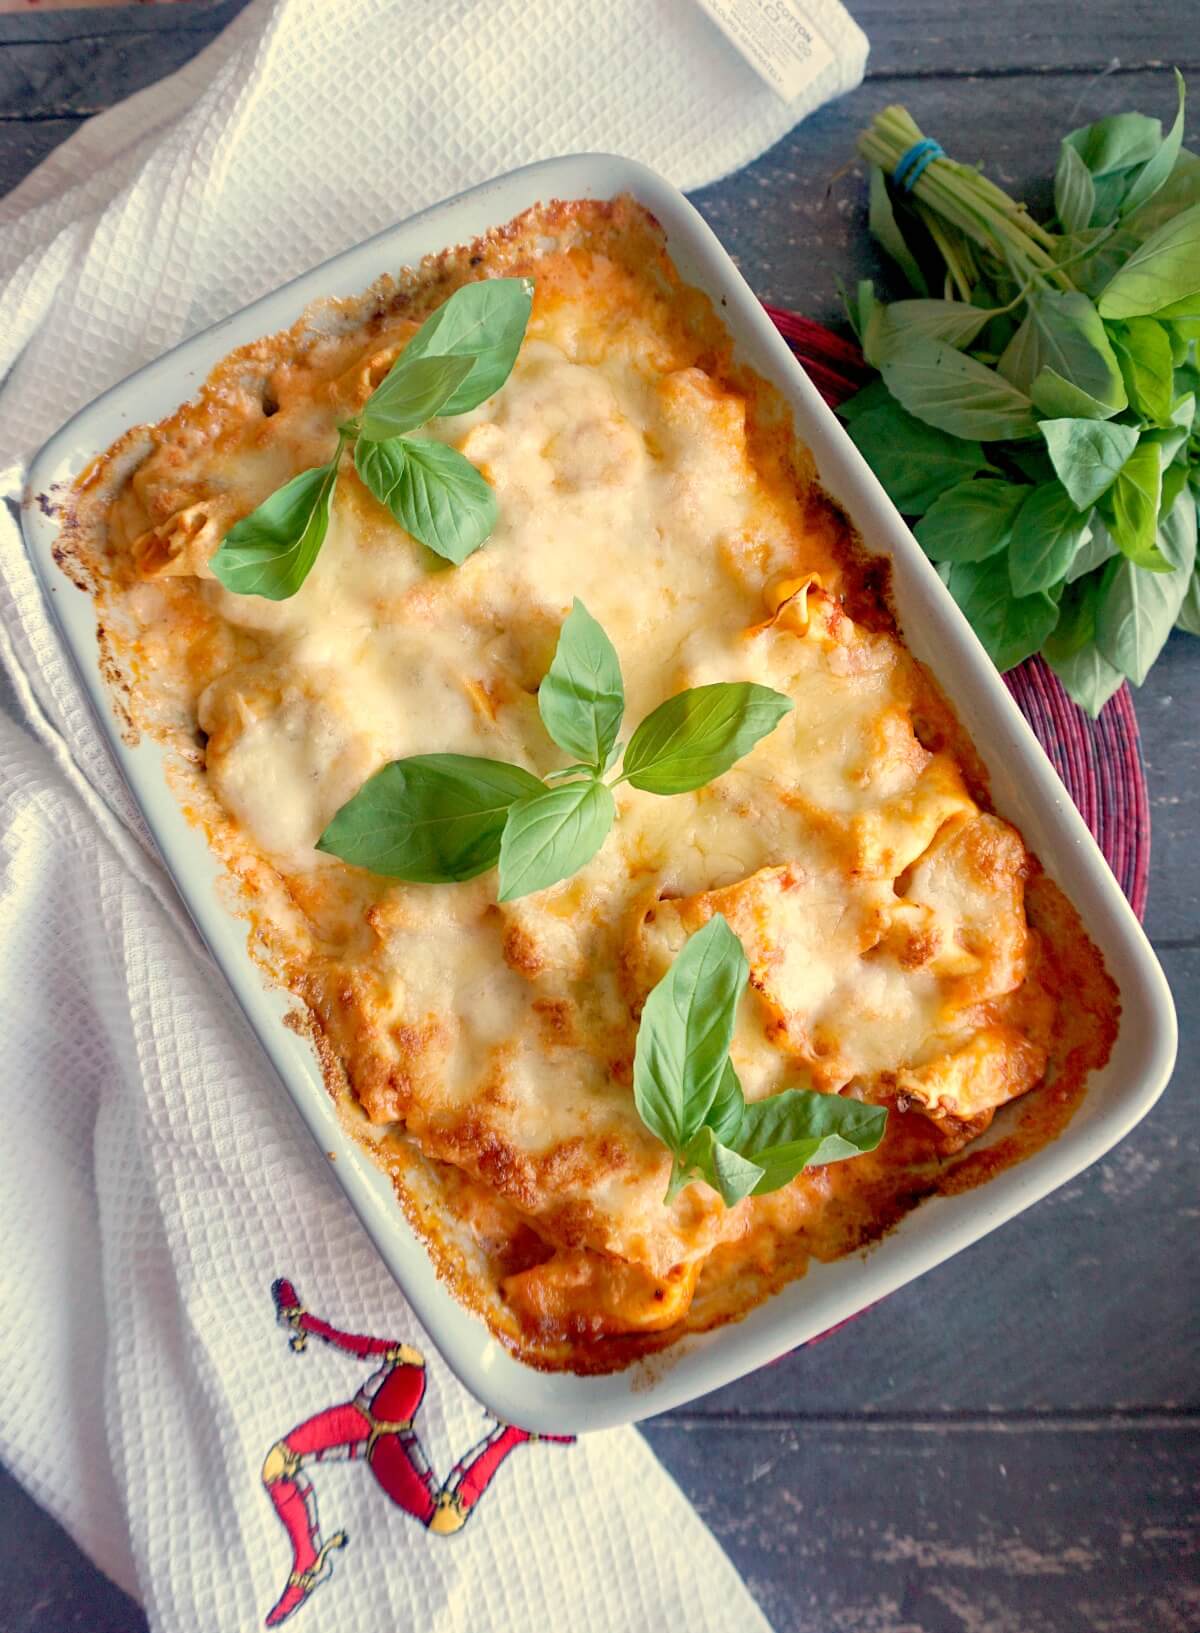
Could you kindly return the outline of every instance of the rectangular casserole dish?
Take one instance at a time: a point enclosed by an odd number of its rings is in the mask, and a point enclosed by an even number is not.
[[[1154,955],[1081,818],[968,625],[836,418],[825,406],[711,231],[682,195],[647,168],[614,156],[586,155],[536,164],[441,204],[326,263],[181,346],[99,398],[53,438],[33,462],[23,512],[27,548],[106,736],[185,902],[291,1096],[385,1261],[453,1370],[493,1413],[537,1431],[572,1432],[648,1417],[727,1383],[842,1321],[982,1236],[1102,1156],[1150,1109],[1169,1077],[1177,1044],[1172,999]],[[310,1044],[283,1023],[296,1000],[268,984],[246,949],[246,925],[219,901],[215,886],[221,866],[201,833],[187,822],[164,778],[162,748],[146,738],[133,748],[124,743],[100,662],[93,601],[65,579],[52,556],[59,529],[33,497],[70,483],[93,458],[131,427],[169,414],[233,348],[291,324],[315,298],[355,295],[382,274],[468,240],[548,198],[606,198],[628,192],[658,219],[681,277],[710,296],[734,338],[738,357],[776,386],[791,407],[797,436],[811,449],[823,487],[843,507],[869,551],[891,558],[894,608],[905,644],[937,677],[988,769],[995,809],[1014,824],[1077,908],[1120,993],[1120,1033],[1106,1068],[1092,1076],[1083,1104],[1061,1137],[973,1191],[927,1200],[867,1253],[813,1268],[736,1324],[691,1337],[618,1373],[595,1376],[540,1372],[512,1357],[439,1281],[431,1260],[397,1205],[390,1181],[342,1129]]]

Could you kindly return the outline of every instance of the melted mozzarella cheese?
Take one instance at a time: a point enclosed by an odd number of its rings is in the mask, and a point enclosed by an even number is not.
[[[189,627],[179,686],[206,737],[206,784],[247,844],[272,861],[313,932],[299,983],[369,1120],[467,1174],[535,1224],[551,1258],[506,1276],[510,1305],[543,1326],[567,1298],[589,1306],[596,1332],[661,1326],[687,1307],[700,1261],[747,1230],[757,1202],[729,1210],[697,1183],[664,1203],[670,1157],[639,1122],[630,1072],[641,1003],[688,936],[719,910],[741,938],[752,970],[732,1052],[751,1099],[797,1085],[917,1106],[938,1124],[973,1127],[1042,1074],[1047,1054],[1013,1006],[1027,975],[1023,845],[1014,831],[979,811],[952,751],[920,740],[930,684],[893,635],[856,625],[837,593],[843,569],[830,523],[748,415],[747,394],[633,269],[574,252],[540,261],[534,319],[510,379],[488,402],[422,431],[462,451],[496,489],[500,520],[485,546],[452,570],[405,534],[343,461],[322,554],[300,592],[284,602],[229,594],[206,566],[219,535],[294,472],[328,457],[338,421],[359,409],[416,326],[407,316],[314,344],[271,373],[269,418],[242,376],[164,435],[113,506],[111,531],[137,569],[128,604],[163,671],[178,662],[166,626]],[[391,760],[433,751],[492,756],[543,774],[566,763],[541,725],[535,695],[574,597],[604,626],[620,656],[627,698],[625,734],[660,701],[687,686],[751,679],[788,694],[795,708],[772,734],[712,786],[666,799],[620,786],[615,828],[596,857],[567,882],[501,905],[494,873],[462,885],[420,886],[364,877],[313,848],[325,825],[368,776]],[[829,1187],[814,1175],[795,1214],[810,1219]]]

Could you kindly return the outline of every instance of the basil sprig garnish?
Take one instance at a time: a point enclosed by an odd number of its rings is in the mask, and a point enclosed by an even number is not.
[[[417,330],[358,416],[339,428],[337,448],[329,463],[300,473],[229,530],[209,565],[227,590],[279,600],[290,598],[301,588],[324,542],[343,449],[353,441],[356,470],[365,485],[412,537],[458,566],[490,537],[498,516],[495,494],[476,467],[458,451],[441,442],[412,435],[435,418],[459,414],[477,406],[504,384],[515,362],[531,310],[532,284],[524,278],[482,280],[460,288]]]
[[[638,1032],[633,1071],[635,1104],[644,1125],[674,1154],[666,1202],[695,1179],[707,1182],[729,1207],[749,1195],[763,1195],[783,1187],[807,1166],[843,1160],[876,1149],[886,1128],[887,1109],[836,1095],[792,1088],[748,1105],[729,1055],[737,1008],[748,981],[748,965],[742,945],[722,915],[716,914],[684,946],[645,1001]]]
[[[501,902],[520,898],[571,877],[600,850],[616,817],[612,789],[624,781],[651,793],[668,795],[700,787],[727,771],[795,706],[787,696],[753,683],[722,683],[686,690],[652,711],[630,740],[621,773],[605,781],[620,754],[617,740],[624,714],[624,690],[618,657],[603,629],[577,599],[562,626],[553,661],[539,688],[539,710],[550,737],[576,761],[541,780],[521,767],[490,759],[448,754],[417,756],[393,762],[371,777],[335,816],[317,843],[321,850],[376,873],[417,883],[452,882],[471,878],[498,864]]]
[[[300,472],[228,532],[210,564],[225,588],[239,594],[252,594],[275,600],[287,599],[301,586],[315,562],[327,532],[334,489],[346,436],[339,433],[336,452],[328,464]]]

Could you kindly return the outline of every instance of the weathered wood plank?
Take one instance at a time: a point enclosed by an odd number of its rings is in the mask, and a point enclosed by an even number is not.
[[[952,1431],[732,1424],[722,1432],[665,1419],[647,1426],[647,1438],[729,1552],[778,1633],[1186,1633],[1200,1625],[1199,1480],[1200,1435],[1193,1424],[1132,1430],[1104,1426],[994,1429],[964,1425]]]
[[[7,123],[0,119],[0,196],[7,193],[85,121],[81,118]]]
[[[1111,74],[1118,82],[1143,69],[1177,63],[1186,71],[1200,64],[1195,36],[1181,28],[1172,7],[1133,9],[1121,0],[1095,0],[1086,30],[1065,26],[1062,14],[1036,0],[1016,0],[1005,8],[1002,25],[982,26],[975,6],[951,12],[942,0],[861,0],[853,9],[872,44],[867,77],[882,82],[909,78],[950,80],[1003,78],[1020,72],[1035,78]],[[220,5],[180,5],[175,13],[139,6],[77,12],[17,14],[0,18],[0,108],[6,117],[43,117],[92,112],[102,94],[115,101],[139,73],[144,83],[180,64],[235,16],[247,0],[221,0]],[[697,16],[697,28],[711,26]]]
[[[0,45],[0,121],[6,123],[91,116],[183,66],[220,31],[214,24],[211,30],[101,35],[91,39],[77,39],[55,46],[11,42]]]
[[[211,37],[240,11],[250,0],[185,0],[172,6],[150,6],[140,3],[46,11],[10,12],[0,17],[0,49],[9,42],[24,44],[36,43],[49,47],[80,41],[89,42],[112,36],[148,36],[147,51],[162,51],[165,38],[182,35],[202,36],[193,43],[193,51],[200,49],[204,37]]]
[[[992,10],[974,4],[952,7],[938,0],[854,0],[849,8],[873,44],[868,71],[874,77],[920,74],[927,77],[1002,75],[1016,71],[1039,73],[1122,71],[1176,62],[1183,68],[1198,59],[1195,34],[1182,26],[1184,13],[1171,5],[1137,8],[1119,0],[1088,0],[1086,13],[1045,5],[1039,0],[1009,0]]]
[[[140,1608],[81,1555],[67,1535],[0,1466],[0,1590],[2,1597],[0,1624],[5,1633],[146,1633],[147,1624]]]
[[[1150,893],[1146,929],[1157,944],[1200,943],[1200,750],[1200,638],[1176,632],[1135,699],[1149,789],[1152,836]],[[1190,993],[1177,991],[1177,1001],[1195,1004],[1198,996],[1194,985]]]

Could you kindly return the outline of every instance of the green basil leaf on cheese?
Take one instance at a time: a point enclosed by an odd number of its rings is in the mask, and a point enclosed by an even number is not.
[[[473,365],[469,357],[415,357],[405,350],[365,405],[359,420],[359,437],[371,441],[381,441],[419,428],[444,411],[444,406],[470,373]]]
[[[507,381],[525,334],[532,306],[533,283],[525,278],[486,279],[463,286],[430,316],[407,344],[401,360],[429,356],[470,358],[472,368],[438,412],[445,416],[467,412],[495,393]]]
[[[718,1097],[727,1098],[730,1086],[726,1070],[737,1007],[748,980],[748,964],[740,942],[721,914],[714,915],[705,926],[690,937],[644,1003],[635,1050],[633,1078],[635,1105],[645,1126],[679,1157],[702,1127]],[[727,1126],[728,1111],[721,1111],[721,1127]]]
[[[336,454],[329,464],[303,471],[269,496],[260,506],[228,531],[209,563],[217,579],[230,591],[275,600],[289,599],[301,588],[315,562],[326,537],[342,448],[340,438]]]
[[[674,1165],[666,1200],[670,1201],[678,1190],[694,1179],[702,1179],[718,1193],[727,1207],[732,1207],[754,1191],[764,1177],[764,1169],[721,1142],[710,1126],[704,1124]]]
[[[318,840],[318,849],[374,873],[420,883],[441,883],[470,879],[495,866],[500,856],[502,833],[512,804],[543,791],[539,780],[523,768],[503,762],[454,754],[431,754],[393,761],[374,774],[337,813]]]
[[[511,806],[502,836],[499,855],[499,901],[511,901],[549,887],[574,874],[598,852],[610,830],[616,813],[612,792],[601,782],[589,779],[531,793]]]
[[[607,634],[577,598],[561,628],[554,659],[538,690],[539,713],[548,733],[559,746],[599,774],[606,768],[622,724],[625,702],[620,662]]]
[[[495,527],[498,511],[495,494],[475,466],[455,449],[437,441],[404,437],[375,442],[360,439],[355,451],[356,469],[367,487],[411,536],[447,560],[459,566],[486,541]]]
[[[836,1094],[792,1089],[747,1104],[736,1146],[739,1153],[764,1171],[753,1192],[760,1196],[785,1186],[805,1168],[848,1159],[877,1149],[886,1129],[887,1109]]]
[[[641,722],[625,750],[622,779],[637,788],[662,796],[694,790],[720,776],[775,728],[794,707],[791,699],[776,691],[752,682],[718,683],[690,689],[667,700]]]

